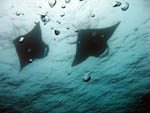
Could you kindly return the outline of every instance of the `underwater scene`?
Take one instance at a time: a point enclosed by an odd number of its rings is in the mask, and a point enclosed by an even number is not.
[[[0,0],[0,113],[150,113],[150,0]]]

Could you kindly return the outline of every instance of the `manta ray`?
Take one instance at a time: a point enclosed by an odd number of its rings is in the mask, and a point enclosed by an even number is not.
[[[106,28],[96,29],[82,29],[78,31],[78,36],[76,44],[76,53],[73,61],[72,66],[75,66],[86,60],[87,58],[91,56],[98,57],[103,53],[105,52],[105,51],[108,47],[107,42],[113,34],[117,27],[119,26],[120,22],[118,22],[118,23],[112,26]]]
[[[41,32],[40,23],[36,24],[32,30],[28,33],[24,35],[17,37],[14,41],[13,39],[14,46],[15,44],[16,51],[18,55],[20,63],[20,71],[27,65],[31,63],[36,59],[42,58],[48,55],[49,49],[48,45],[43,42],[42,40],[42,36]]]

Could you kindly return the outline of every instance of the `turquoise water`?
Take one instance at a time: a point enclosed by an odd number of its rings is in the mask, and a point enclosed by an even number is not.
[[[0,113],[150,113],[150,32],[150,17],[149,13],[150,7],[150,0],[118,0],[122,5],[113,8],[114,0],[73,0],[65,2],[65,0],[55,1],[53,3],[48,0],[1,0],[0,3]],[[25,58],[31,58],[27,64],[20,70],[22,57],[19,57],[17,47],[22,47],[26,40],[27,34],[29,34],[29,40],[25,46],[28,52]],[[23,42],[16,46],[13,42],[14,40],[18,41],[17,37],[24,37]],[[87,32],[88,35],[85,34],[80,37],[79,34],[83,30],[88,30],[94,29],[94,33]],[[93,41],[93,38],[101,37],[102,39],[110,33],[113,35],[108,36],[108,40],[99,40]],[[39,22],[39,31],[36,34],[30,33]],[[77,54],[78,57],[77,61],[82,60],[76,66],[71,66]],[[129,8],[125,10],[120,9],[125,2],[129,3]],[[114,31],[106,29],[117,24],[119,21],[120,23]],[[39,48],[46,48],[45,44],[49,47],[49,51],[45,52],[44,49],[39,50]],[[34,38],[41,39],[36,45]],[[88,42],[87,46],[81,46],[86,41]],[[80,57],[85,57],[85,52],[88,57],[81,60]],[[84,48],[78,55],[77,53],[77,49],[81,50]],[[97,51],[93,53],[97,47],[101,47]],[[79,37],[86,40],[78,41]],[[91,41],[87,41],[89,38],[87,37],[92,37]],[[32,46],[28,47],[30,42]],[[21,48],[21,52],[25,53]],[[45,43],[42,46],[41,42]],[[101,31],[105,28],[104,32]],[[54,6],[50,6],[51,3]]]

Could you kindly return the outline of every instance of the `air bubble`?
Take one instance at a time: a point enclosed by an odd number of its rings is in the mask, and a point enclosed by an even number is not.
[[[66,8],[66,5],[62,4],[64,5],[61,5],[61,8]]]
[[[83,80],[85,82],[87,82],[92,78],[87,74],[83,75],[82,81]]]
[[[60,33],[60,31],[58,30],[53,31],[55,32],[55,35],[59,35]]]
[[[78,31],[76,28],[75,32],[77,33]]]
[[[29,61],[31,64],[33,61],[33,59],[30,58]]]
[[[21,43],[24,41],[24,37],[20,37],[19,40],[20,44]]]
[[[58,20],[55,21],[59,24],[60,24],[62,23]]]
[[[113,3],[113,7],[117,7],[121,5],[121,2],[117,1],[114,1]]]
[[[65,16],[65,13],[61,13],[60,16],[63,17]]]
[[[69,0],[65,0],[66,3],[69,3],[71,1]]]
[[[45,26],[50,20],[49,15],[48,17],[46,13],[42,13],[44,14],[41,14],[41,19]]]
[[[53,8],[55,6],[56,2],[56,0],[48,0],[48,3],[51,8]]]
[[[65,29],[69,30],[71,28],[68,27]]]
[[[125,11],[129,8],[129,3],[125,2],[127,3],[122,4],[121,7],[122,10]]]
[[[95,17],[95,14],[91,14],[91,17]]]
[[[104,35],[101,35],[102,38],[104,38]]]
[[[28,47],[27,52],[31,52],[31,48],[29,48]]]
[[[20,12],[18,10],[16,13],[17,16],[20,16]]]

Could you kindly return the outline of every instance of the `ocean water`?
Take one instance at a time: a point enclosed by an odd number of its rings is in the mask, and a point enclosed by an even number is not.
[[[150,7],[150,0],[118,0],[122,5],[117,7],[113,7],[114,0],[70,0],[70,2],[65,2],[65,0],[57,0],[51,7],[49,4],[52,0],[1,0],[0,3],[0,113],[150,113],[150,13],[149,15]],[[79,36],[80,30],[95,29],[104,29],[114,25],[119,22],[121,22],[107,41],[108,49],[107,55],[105,50],[105,52],[97,57],[91,55],[85,60],[77,65],[71,66],[77,52],[77,40]],[[41,37],[43,41],[49,48],[48,54],[41,58],[36,58],[33,62],[28,64],[20,71],[20,65],[21,65],[15,44],[12,42],[19,37],[31,32],[39,21],[41,32]],[[129,3],[129,8],[126,10],[121,10],[122,6],[125,2]],[[91,77],[89,81],[82,80],[87,77]],[[32,37],[39,36],[37,31]],[[57,36],[55,30],[59,30]],[[40,45],[36,45],[37,47],[41,47]],[[84,51],[80,53],[84,55]],[[43,21],[41,17],[43,14]]]

